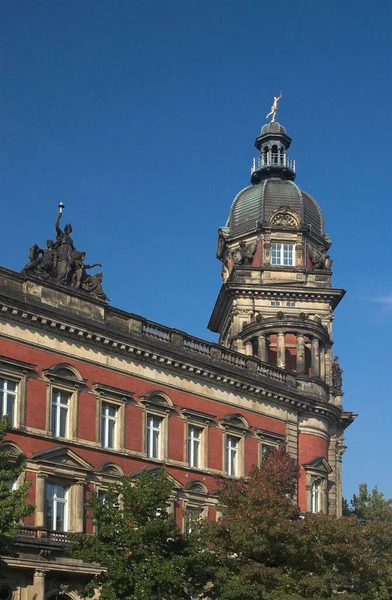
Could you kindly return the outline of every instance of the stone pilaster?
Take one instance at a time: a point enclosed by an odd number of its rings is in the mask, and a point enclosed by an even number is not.
[[[34,573],[33,584],[33,596],[34,600],[45,600],[45,577],[46,575],[45,571],[40,570],[36,569]]]
[[[39,473],[38,472],[36,482],[36,493],[35,506],[36,504],[35,513],[35,525],[38,527],[45,527],[45,490],[47,475]]]
[[[85,482],[80,480],[76,482],[75,489],[75,520],[74,524],[75,528],[75,532],[84,532],[84,490]]]

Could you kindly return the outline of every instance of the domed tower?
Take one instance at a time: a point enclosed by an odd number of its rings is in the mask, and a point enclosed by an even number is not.
[[[335,390],[334,377],[339,377],[339,366],[333,361],[332,346],[332,329],[333,311],[345,293],[343,289],[336,289],[331,286],[332,261],[328,253],[332,241],[324,231],[323,215],[318,204],[310,194],[300,189],[295,182],[296,170],[295,161],[286,154],[292,141],[283,125],[272,121],[263,127],[254,144],[261,154],[254,159],[251,169],[251,185],[240,191],[234,199],[226,225],[219,229],[217,258],[222,262],[223,284],[209,323],[209,328],[218,334],[223,345],[271,364],[292,371],[305,380],[311,378]],[[334,399],[335,403],[340,401],[340,396]]]
[[[328,253],[332,242],[325,233],[322,213],[318,204],[310,194],[300,189],[295,182],[296,162],[286,154],[292,141],[284,127],[273,121],[263,127],[254,144],[261,154],[253,160],[251,170],[251,185],[240,191],[234,199],[226,225],[219,230],[217,258],[222,262],[223,283],[209,323],[209,328],[220,335],[220,343],[224,346],[295,374],[295,388],[305,399],[292,415],[292,425],[288,425],[287,440],[289,451],[298,459],[301,476],[298,489],[298,502],[301,510],[316,512],[320,511],[341,515],[341,456],[344,450],[343,432],[356,416],[342,409],[342,374],[337,357],[333,356],[332,322],[334,310],[346,292],[332,287],[332,261]],[[267,415],[270,407],[260,405],[259,410]]]

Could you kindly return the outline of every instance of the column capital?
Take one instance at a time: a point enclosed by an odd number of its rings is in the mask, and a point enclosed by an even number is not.
[[[42,479],[44,480],[48,478],[48,474],[40,472],[37,473],[37,477],[38,479]]]
[[[40,568],[34,571],[34,577],[38,577],[45,578],[46,576],[47,571]]]

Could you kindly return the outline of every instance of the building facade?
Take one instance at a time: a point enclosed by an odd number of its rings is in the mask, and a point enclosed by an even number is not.
[[[92,524],[85,519],[84,506],[89,493],[101,493],[120,476],[164,467],[173,481],[174,491],[170,508],[180,528],[187,530],[190,514],[216,519],[216,476],[236,478],[247,475],[253,464],[260,465],[266,448],[283,444],[301,467],[297,502],[302,511],[341,515],[341,459],[344,449],[343,432],[356,416],[342,409],[341,369],[332,349],[332,314],[345,292],[331,287],[330,239],[324,233],[322,212],[313,198],[295,185],[295,162],[286,155],[291,142],[284,127],[274,122],[264,126],[255,143],[261,154],[253,162],[250,185],[235,197],[226,226],[218,231],[218,257],[222,262],[222,285],[208,327],[219,334],[219,343],[211,343],[110,306],[102,289],[102,275],[88,275],[84,253],[75,250],[70,224],[61,229],[61,213],[55,223],[56,241],[49,240],[44,250],[35,245],[30,250],[30,260],[21,273],[0,268],[0,397],[2,414],[7,414],[13,428],[2,444],[10,453],[26,457],[26,471],[16,483],[31,480],[30,499],[36,510],[23,525],[14,557],[7,558],[7,570],[0,586],[0,600],[79,600],[82,585],[96,570],[66,555],[67,532],[93,533]]]

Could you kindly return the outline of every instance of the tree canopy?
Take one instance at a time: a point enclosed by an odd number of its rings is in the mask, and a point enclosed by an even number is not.
[[[26,503],[27,499],[30,482],[26,482],[18,486],[13,486],[25,468],[25,459],[21,456],[12,456],[6,449],[2,448],[1,443],[8,430],[7,417],[3,417],[0,421],[0,556],[3,557],[11,554],[13,544],[19,533],[20,525],[24,518],[33,512],[34,507]]]
[[[219,493],[220,507],[222,518],[216,523],[207,523],[203,525],[208,531],[211,554],[215,564],[212,587],[207,594],[210,598],[220,600],[298,600],[306,598],[335,598],[338,591],[350,592],[352,598],[371,600],[387,599],[388,579],[387,559],[391,563],[390,539],[383,566],[379,563],[381,548],[378,527],[369,524],[365,528],[355,514],[339,519],[322,515],[308,515],[303,519],[296,506],[295,495],[299,474],[297,464],[281,447],[268,453],[260,469],[254,467],[248,480],[240,482],[228,481],[222,483]]]
[[[209,579],[208,566],[208,553],[203,551],[201,536],[181,534],[175,523],[173,516],[167,513],[167,509],[172,491],[172,482],[162,468],[158,473],[150,474],[145,470],[135,479],[124,477],[116,484],[111,486],[103,498],[92,494],[87,504],[96,529],[96,536],[73,535],[74,544],[72,555],[88,562],[95,562],[104,566],[104,570],[87,585],[85,595],[93,596],[95,587],[101,590],[100,600],[146,600],[166,598],[172,600],[189,600],[190,595],[200,593]]]
[[[390,504],[377,490],[369,493],[364,485],[347,508],[348,515],[340,518],[321,515],[301,515],[297,507],[296,496],[299,471],[296,463],[282,448],[268,452],[264,457],[261,468],[254,467],[247,480],[218,480],[219,520],[195,523],[189,536],[181,533],[166,509],[173,491],[171,481],[163,470],[153,476],[146,471],[136,478],[126,477],[108,490],[104,500],[93,493],[88,504],[96,530],[96,536],[74,535],[73,555],[86,561],[103,565],[103,571],[89,583],[84,593],[91,596],[100,587],[102,600],[188,600],[191,596],[213,600],[302,600],[306,598],[336,600],[336,594],[345,593],[353,600],[390,600],[392,589],[392,520]]]

